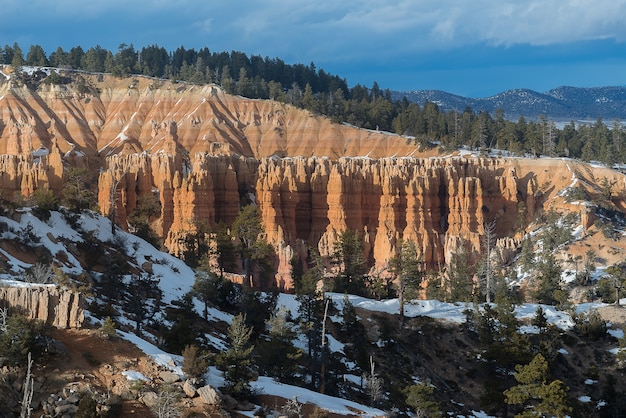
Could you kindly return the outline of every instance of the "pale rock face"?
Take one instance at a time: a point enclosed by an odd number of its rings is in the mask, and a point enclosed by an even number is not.
[[[8,287],[0,288],[0,300],[3,306],[8,308],[10,313],[18,313],[25,316],[30,319],[34,319],[41,320],[54,327],[63,329],[72,328],[80,328],[84,320],[84,309],[85,303],[84,296],[77,292],[55,288],[48,286],[34,286],[32,287]]]

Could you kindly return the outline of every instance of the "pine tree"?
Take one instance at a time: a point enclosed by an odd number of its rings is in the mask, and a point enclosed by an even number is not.
[[[40,45],[31,45],[28,53],[26,59],[26,64],[30,66],[44,66],[48,65],[48,60],[45,53],[43,49]]]
[[[400,323],[404,325],[404,300],[407,289],[414,289],[420,286],[424,277],[417,251],[416,244],[412,241],[400,241],[398,250],[396,255],[388,261],[391,273],[395,276],[397,282],[399,305]]]
[[[434,398],[434,388],[432,385],[422,382],[405,388],[404,393],[406,396],[406,403],[414,409],[417,418],[436,418],[442,415],[439,403]]]
[[[365,290],[365,275],[367,271],[367,267],[363,252],[363,242],[356,231],[348,229],[342,232],[334,245],[332,257],[334,264],[338,266],[339,272],[335,284],[335,291],[347,292],[353,294],[363,294]]]
[[[515,418],[550,417],[565,418],[573,409],[567,405],[567,393],[568,389],[562,381],[558,380],[552,380],[547,362],[541,354],[537,354],[531,362],[527,365],[517,365],[514,376],[518,384],[504,392],[507,404],[512,405],[519,405],[524,410],[516,415]]]
[[[236,256],[236,248],[228,227],[223,223],[219,223],[211,236],[212,245],[210,246],[209,255],[217,264],[220,277],[223,277],[225,271],[229,270],[235,264]]]
[[[323,305],[323,298],[321,293],[318,288],[318,283],[323,279],[323,268],[320,257],[315,257],[316,261],[294,284],[297,294],[296,298],[299,304],[298,311],[298,317],[299,329],[302,334],[306,336],[307,356],[308,363],[307,368],[311,383],[311,387],[317,387],[318,375],[318,365],[322,349],[321,343]]]
[[[483,225],[484,234],[482,238],[482,243],[483,255],[481,264],[482,290],[485,295],[486,303],[491,303],[495,287],[494,267],[493,264],[495,256],[496,232],[496,225],[495,220],[491,222],[485,222]]]
[[[260,369],[269,375],[276,378],[279,382],[288,383],[294,383],[296,374],[299,366],[298,360],[302,357],[303,351],[294,345],[297,335],[293,328],[293,324],[289,321],[289,312],[282,308],[266,322],[269,340],[258,344]]]
[[[260,213],[257,207],[253,205],[247,205],[241,209],[232,225],[232,235],[239,240],[239,251],[245,277],[244,284],[250,287],[254,285],[261,286],[263,282],[260,280],[254,281],[255,275],[255,268],[260,268],[261,274],[269,268],[273,254],[273,250],[262,236],[264,230]]]
[[[203,376],[206,372],[208,367],[208,363],[207,358],[203,354],[198,346],[194,344],[195,345],[188,345],[183,349],[182,354],[183,359],[182,370],[188,378],[199,380],[201,380]]]
[[[225,389],[234,396],[246,398],[251,394],[250,382],[253,376],[252,361],[251,355],[254,348],[250,343],[252,332],[252,328],[247,326],[245,316],[240,314],[234,317],[228,329],[228,338],[230,342],[230,348],[217,356],[216,361],[217,366],[223,371],[225,382]]]
[[[13,68],[17,71],[21,70],[21,69],[24,64],[24,58],[23,53],[21,48],[17,42],[16,41],[13,45],[12,54],[12,59],[10,63]]]
[[[447,282],[443,285],[445,293],[445,299],[450,302],[469,302],[475,299],[474,284],[473,278],[474,274],[474,269],[470,260],[470,255],[464,242],[456,252],[452,254],[449,264],[445,273],[445,277],[447,278]]]
[[[194,297],[195,297],[203,303],[203,317],[206,321],[208,318],[208,308],[212,301],[216,300],[217,286],[219,279],[215,273],[203,271],[198,271],[196,274],[194,283],[191,290]]]
[[[542,334],[545,330],[547,328],[548,324],[547,318],[544,311],[543,310],[542,306],[538,306],[536,310],[535,315],[531,320],[531,325],[535,326],[540,329],[539,330],[540,334]]]

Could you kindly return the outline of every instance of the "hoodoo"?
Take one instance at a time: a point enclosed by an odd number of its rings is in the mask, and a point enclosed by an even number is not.
[[[332,123],[329,119],[271,100],[252,100],[226,94],[216,85],[198,86],[139,77],[122,79],[99,75],[74,74],[72,83],[64,85],[45,85],[32,89],[10,78],[0,82],[0,177],[0,188],[6,197],[18,192],[27,198],[40,188],[60,193],[69,167],[86,167],[97,181],[93,184],[101,212],[108,215],[115,206],[115,222],[124,229],[141,196],[152,193],[160,203],[160,214],[152,219],[152,226],[170,252],[180,255],[185,249],[184,238],[201,224],[213,227],[221,222],[231,225],[242,202],[253,202],[259,207],[268,242],[274,246],[278,258],[276,284],[289,289],[290,259],[308,246],[317,248],[322,255],[329,255],[341,231],[355,230],[365,243],[366,260],[374,271],[384,271],[400,240],[415,240],[422,259],[430,269],[443,267],[461,246],[471,254],[478,255],[486,222],[495,222],[500,245],[511,247],[522,225],[545,205],[558,205],[578,213],[581,209],[560,200],[557,191],[568,187],[574,175],[609,179],[617,196],[626,185],[618,173],[565,160],[468,157],[457,155],[437,156],[437,149],[424,149],[409,138]],[[587,225],[591,222],[586,212],[582,218]]]

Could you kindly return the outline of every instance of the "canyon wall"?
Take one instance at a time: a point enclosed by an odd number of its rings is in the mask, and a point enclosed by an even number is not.
[[[259,207],[269,242],[273,244],[278,254],[278,284],[290,288],[289,263],[293,254],[301,254],[307,245],[316,247],[322,255],[329,255],[340,233],[348,228],[357,231],[365,243],[366,256],[376,271],[383,271],[401,239],[417,241],[423,261],[432,267],[445,264],[462,244],[472,253],[479,253],[484,222],[496,221],[498,237],[512,237],[519,217],[520,201],[530,207],[529,214],[537,207],[528,172],[520,178],[518,172],[524,169],[514,160],[479,158],[342,158],[335,160],[324,157],[263,158],[259,159],[199,153],[192,155],[188,165],[176,157],[144,154],[110,156],[108,169],[100,174],[100,208],[109,208],[111,189],[118,179],[116,202],[118,224],[124,225],[127,211],[134,209],[139,193],[157,193],[163,210],[156,229],[166,238],[165,244],[172,253],[181,253],[180,240],[200,223],[213,226],[220,222],[230,224],[235,219],[240,201],[254,201]]]
[[[182,150],[186,153],[204,152],[241,155],[246,157],[293,156],[328,156],[333,159],[348,155],[376,158],[393,155],[415,155],[420,153],[419,145],[398,136],[332,123],[328,118],[317,116],[289,105],[269,100],[253,100],[226,94],[216,85],[200,86],[142,77],[117,78],[103,75],[72,74],[74,83],[62,85],[41,84],[35,89],[23,84],[17,79],[0,77],[0,154],[25,155],[44,153],[57,146],[62,155],[72,154],[91,159],[122,153],[138,153],[142,152],[175,154]]]
[[[139,196],[152,193],[161,202],[161,212],[151,225],[173,254],[182,254],[182,239],[200,224],[212,227],[221,222],[231,224],[241,204],[254,201],[260,209],[268,240],[277,251],[278,285],[290,288],[289,265],[292,256],[304,254],[307,246],[316,247],[322,255],[328,255],[342,230],[355,229],[364,240],[367,260],[375,273],[383,271],[400,240],[415,240],[425,263],[434,269],[444,265],[461,246],[475,256],[479,253],[484,222],[496,221],[496,234],[505,248],[515,248],[518,228],[543,208],[556,204],[562,209],[582,214],[583,227],[594,222],[582,206],[564,203],[560,193],[576,181],[587,185],[599,184],[600,178],[608,178],[618,196],[625,188],[624,176],[614,171],[565,160],[436,156],[438,149],[423,150],[413,141],[404,137],[331,123],[328,119],[270,100],[254,100],[228,95],[215,85],[197,86],[139,77],[118,79],[107,76],[82,74],[70,85],[41,85],[35,90],[12,78],[0,80],[0,190],[5,198],[17,192],[29,197],[39,187],[60,193],[69,167],[86,167],[94,176],[99,209],[107,216],[115,207],[115,222],[126,229],[128,216],[136,209]]]
[[[33,286],[31,287],[0,287],[0,307],[8,308],[9,314],[23,315],[30,319],[35,319],[43,321],[52,326],[63,329],[72,328],[80,328],[84,320],[84,307],[85,303],[84,296],[80,293],[48,286]]]

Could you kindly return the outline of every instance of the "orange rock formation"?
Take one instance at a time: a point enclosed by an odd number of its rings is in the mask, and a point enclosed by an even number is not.
[[[0,155],[0,190],[30,195],[37,187],[61,191],[64,166],[82,165],[98,172],[98,204],[104,214],[108,214],[114,201],[118,225],[126,225],[126,217],[136,208],[138,196],[149,192],[159,196],[162,213],[153,226],[173,254],[181,253],[180,239],[200,222],[210,225],[233,222],[242,197],[258,202],[268,237],[279,255],[277,283],[290,288],[289,263],[292,255],[302,253],[306,245],[316,246],[322,254],[329,254],[338,235],[347,228],[358,231],[364,240],[368,259],[377,271],[382,271],[400,239],[417,241],[424,260],[433,268],[446,263],[461,244],[477,254],[485,221],[496,220],[497,234],[506,248],[515,247],[515,230],[520,216],[529,218],[548,202],[559,204],[558,192],[571,184],[573,175],[594,178],[607,177],[622,191],[625,187],[623,175],[564,160],[497,159],[429,156],[406,138],[332,123],[327,119],[274,101],[246,99],[228,95],[216,86],[195,86],[141,78],[120,80],[104,76],[83,75],[80,84],[89,86],[91,93],[73,86],[44,86],[34,91],[12,79],[0,82]],[[584,223],[593,222],[585,214]]]

